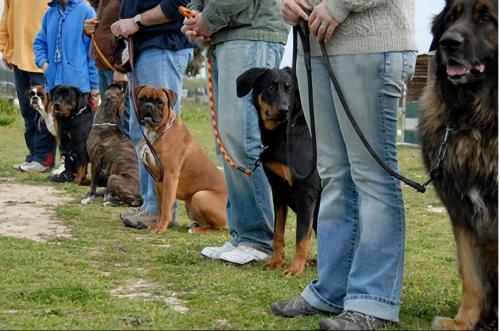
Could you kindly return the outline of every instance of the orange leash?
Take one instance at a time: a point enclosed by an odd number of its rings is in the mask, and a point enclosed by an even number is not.
[[[217,121],[217,117],[215,107],[213,85],[213,74],[212,61],[210,56],[208,54],[207,59],[208,80],[209,88],[209,95],[211,115],[213,131],[215,136],[218,147],[223,157],[226,161],[232,168],[242,172],[247,176],[251,175],[255,172],[258,167],[260,163],[260,159],[257,160],[253,169],[248,169],[244,167],[237,164],[231,157],[225,148],[223,144],[219,133]],[[190,10],[182,6],[179,6],[178,9],[183,16],[187,18],[194,18],[194,13]]]
[[[116,72],[116,70],[106,58],[96,43],[94,35],[95,34],[94,31],[91,35],[91,39],[94,46],[100,58],[108,67],[108,68],[114,72]]]

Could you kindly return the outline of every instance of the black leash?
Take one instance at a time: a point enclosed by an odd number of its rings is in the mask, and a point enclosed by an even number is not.
[[[316,169],[317,163],[317,156],[316,135],[314,111],[313,96],[313,87],[311,67],[311,59],[309,37],[309,28],[307,22],[301,21],[300,25],[304,27],[297,26],[299,25],[293,27],[293,50],[292,71],[293,89],[291,95],[290,93],[291,101],[289,111],[289,118],[287,124],[287,158],[291,160],[291,149],[292,143],[291,134],[293,126],[292,120],[295,114],[291,112],[301,109],[300,105],[296,105],[298,88],[296,73],[296,69],[298,45],[297,35],[299,34],[303,44],[304,52],[304,59],[306,68],[308,87],[308,96],[310,115],[310,127],[312,142],[313,161],[309,170],[304,174],[299,173],[297,169],[290,163],[289,165],[293,178],[300,180],[310,177]]]
[[[369,143],[356,121],[348,105],[341,88],[337,80],[328,56],[324,42],[320,42],[323,57],[326,63],[330,78],[345,112],[350,122],[363,144],[370,154],[383,169],[392,176],[421,193],[425,192],[433,177],[422,185],[401,175],[384,162]],[[316,138],[314,122],[314,110],[312,102],[312,82],[310,78],[311,74],[309,35],[309,30],[305,29],[303,33],[300,26],[294,26],[294,61],[296,61],[297,45],[296,35],[298,30],[303,45],[305,65],[307,69],[309,98],[310,102],[309,111],[311,115],[311,130],[312,134],[314,159],[316,160]],[[300,24],[302,24],[307,27],[307,21]],[[295,171],[292,166],[292,171]],[[446,144],[446,138],[444,142]]]

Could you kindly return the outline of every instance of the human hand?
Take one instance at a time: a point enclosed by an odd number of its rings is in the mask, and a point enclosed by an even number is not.
[[[300,23],[301,19],[306,21],[310,18],[307,13],[311,11],[312,7],[307,0],[283,0],[281,4],[281,10],[282,16],[284,21],[290,25],[294,26]]]
[[[45,62],[42,66],[41,68],[45,74],[45,71],[46,73],[49,64],[47,63],[49,62]]]
[[[85,20],[83,30],[84,34],[88,36],[89,38],[95,31],[96,27],[98,23],[98,19],[95,18],[91,19]]]
[[[331,15],[329,11],[324,2],[322,2],[314,8],[309,17],[309,22],[310,32],[320,41],[328,41],[332,36],[335,30],[339,24]]]
[[[187,36],[190,41],[195,41],[199,42],[208,41],[213,33],[212,29],[208,25],[201,14],[197,11],[191,10],[193,17],[185,17],[181,31]]]
[[[13,70],[13,65],[6,60],[5,57],[2,57],[2,59],[3,63],[8,70]]]
[[[127,38],[135,33],[139,30],[139,26],[137,24],[133,19],[134,18],[128,18],[126,19],[121,19],[111,25],[111,30],[113,34],[117,37],[118,37],[122,36]]]

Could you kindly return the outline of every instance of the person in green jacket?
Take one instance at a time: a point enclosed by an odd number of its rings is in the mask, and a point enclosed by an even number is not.
[[[236,163],[246,168],[253,168],[262,151],[258,117],[250,95],[239,99],[236,94],[236,81],[238,76],[253,67],[277,68],[280,64],[288,34],[289,28],[282,20],[277,1],[193,0],[188,8],[193,11],[194,17],[185,19],[182,30],[190,40],[209,41],[209,56],[212,62],[213,95],[220,134],[224,147]],[[261,166],[251,176],[247,176],[224,162],[224,172],[229,195],[227,207],[229,229],[232,239],[220,247],[207,247],[202,250],[202,254],[210,258],[219,259],[238,264],[242,264],[268,259],[272,250],[273,226],[273,213],[270,186]]]

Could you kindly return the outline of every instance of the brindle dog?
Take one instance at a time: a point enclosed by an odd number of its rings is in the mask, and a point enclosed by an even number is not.
[[[292,79],[290,68],[282,69],[253,68],[240,75],[237,80],[237,97],[243,97],[253,90],[253,102],[258,114],[262,143],[265,147],[260,157],[272,189],[275,218],[272,259],[265,265],[269,268],[282,267],[285,259],[284,244],[285,228],[289,206],[297,215],[296,240],[296,249],[292,264],[283,273],[289,276],[302,274],[306,265],[313,263],[309,259],[311,233],[317,220],[321,191],[320,179],[313,156],[311,136],[301,106],[299,95],[296,84]],[[289,104],[293,97],[293,105]]]
[[[125,99],[128,95],[125,86],[120,84],[112,84],[106,90],[103,101],[95,115],[93,125],[87,141],[87,148],[91,163],[91,171],[92,177],[90,191],[82,203],[87,205],[96,197],[96,189],[100,180],[103,176],[107,178],[105,200],[105,205],[118,205],[125,203],[131,206],[140,206],[142,202],[140,192],[137,156],[132,142],[119,130],[118,125],[123,113]]]
[[[140,122],[144,127],[145,133],[159,157],[160,163],[155,162],[143,138],[141,150],[141,159],[152,172],[159,173],[159,168],[163,169],[163,180],[155,183],[156,187],[159,211],[159,215],[155,224],[148,228],[155,234],[163,234],[172,219],[172,210],[176,198],[184,201],[189,216],[198,226],[191,228],[191,232],[196,233],[214,231],[224,231],[227,227],[227,216],[226,212],[227,196],[227,191],[223,175],[201,148],[182,121],[176,115],[173,109],[176,99],[176,93],[167,89],[157,88],[146,86],[138,86],[135,91]]]
[[[432,326],[436,329],[473,329],[483,327],[496,327],[498,315],[498,183],[497,175],[498,163],[498,28],[497,21],[498,5],[496,0],[447,0],[445,9],[434,19],[432,30],[434,38],[431,48],[437,50],[432,65],[432,77],[423,97],[423,114],[419,127],[423,145],[422,149],[425,165],[433,178],[436,191],[446,207],[451,220],[457,247],[458,268],[463,290],[462,301],[457,314],[453,319],[436,317]]]

